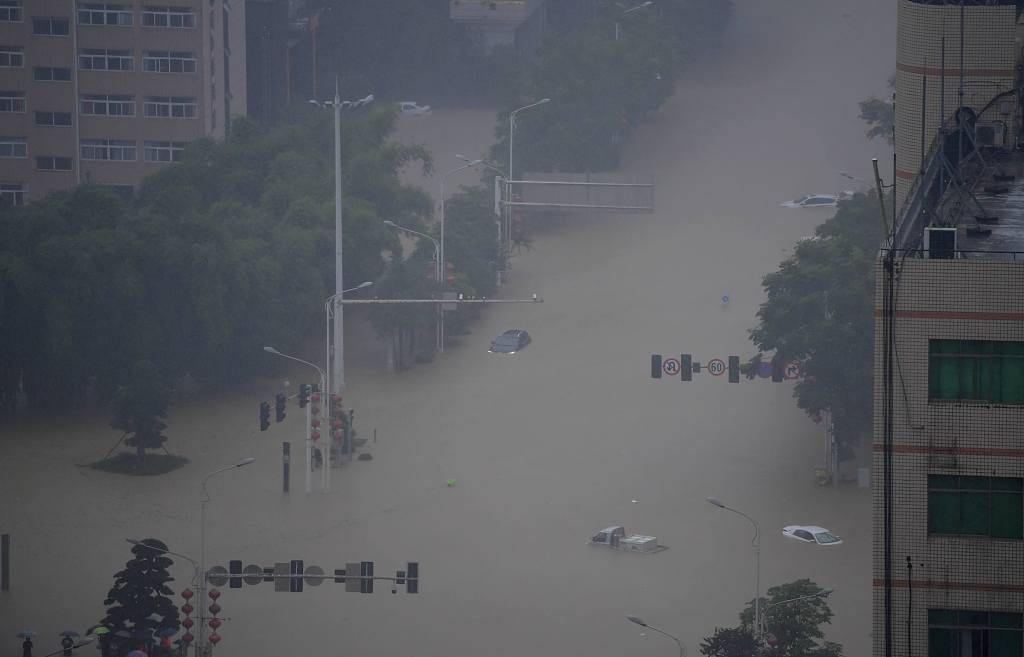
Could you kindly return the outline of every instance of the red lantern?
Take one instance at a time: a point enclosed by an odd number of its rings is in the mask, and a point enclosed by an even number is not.
[[[186,604],[181,607],[182,612],[187,615],[191,614],[194,610],[193,606],[190,604]]]
[[[314,428],[319,428],[321,423],[319,419],[313,419],[311,422],[311,426]]]
[[[331,432],[331,434],[332,438],[336,441],[338,441],[342,440],[343,436],[343,432],[340,430],[336,430]]]
[[[212,599],[213,600],[215,600],[220,597],[221,594],[219,590],[214,588],[215,589],[211,589],[208,593],[208,597]]]
[[[455,276],[451,274],[447,274],[446,279],[447,283],[450,285],[454,284],[455,280]]]
[[[181,592],[181,596],[185,599],[188,600],[192,598],[194,594],[191,590],[186,588]]]
[[[343,398],[341,394],[339,394],[335,393],[331,395],[331,402],[334,403],[339,403],[343,401]]]
[[[221,611],[221,607],[216,603],[214,603],[209,606],[209,610],[212,614],[216,615],[217,614]]]
[[[313,393],[310,398],[312,402],[320,402],[321,398],[321,397],[320,393]]]
[[[194,622],[189,618],[185,618],[181,623],[183,627],[187,630],[194,626]]]
[[[214,618],[209,621],[209,626],[215,629],[215,630],[221,626],[222,622],[219,618]]]
[[[213,644],[215,645],[221,641],[221,637],[218,634],[214,633],[215,634],[211,634],[208,640]]]
[[[448,272],[454,272],[455,270],[455,266],[450,262],[446,262],[445,265],[445,271]]]
[[[320,440],[320,432],[318,431],[312,431],[310,435],[311,440],[316,441]]]
[[[315,416],[319,414],[320,412],[320,407],[315,405],[314,404],[311,408],[311,414]]]
[[[190,633],[185,633],[181,638],[181,640],[185,643],[191,643],[194,639],[195,637]]]
[[[339,419],[334,419],[331,423],[331,427],[336,430],[342,428],[343,424],[341,420]]]

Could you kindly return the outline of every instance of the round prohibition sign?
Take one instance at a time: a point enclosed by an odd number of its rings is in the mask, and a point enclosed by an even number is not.
[[[718,358],[714,358],[708,362],[707,367],[709,373],[715,376],[719,376],[723,374],[726,368],[725,364],[722,360]]]
[[[677,359],[669,358],[664,360],[662,368],[665,374],[669,376],[674,376],[680,374],[681,362]]]

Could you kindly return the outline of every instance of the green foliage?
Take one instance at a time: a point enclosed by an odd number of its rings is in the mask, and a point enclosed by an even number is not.
[[[146,179],[136,202],[127,206],[101,186],[87,186],[19,208],[0,209],[0,401],[8,405],[22,384],[31,406],[58,405],[90,399],[108,401],[136,362],[148,359],[170,382],[186,376],[206,386],[223,386],[245,379],[266,363],[260,347],[268,343],[288,350],[322,324],[322,301],[334,286],[333,115],[305,107],[291,120],[267,129],[243,118],[233,122],[231,134],[223,141],[199,140],[190,145],[183,160]],[[381,223],[384,218],[417,223],[431,212],[431,201],[424,192],[401,185],[397,169],[418,161],[429,170],[430,160],[422,147],[389,144],[396,114],[384,111],[346,117],[343,124],[344,267],[346,280],[376,280],[385,270],[384,252],[398,249],[397,237]]]
[[[765,276],[763,282],[767,298],[758,311],[759,325],[751,331],[751,338],[759,350],[776,352],[783,360],[803,360],[804,377],[795,386],[794,393],[798,406],[812,416],[827,411],[831,412],[836,438],[845,449],[871,430],[873,377],[873,326],[874,264],[879,243],[877,199],[861,194],[840,204],[836,215],[816,229],[816,239],[799,241],[791,257],[782,262],[778,270]]]
[[[755,651],[755,605],[752,599],[740,614],[740,626],[735,628],[717,628],[713,634],[705,638],[700,647],[700,653],[708,657],[746,657],[757,654],[767,657],[842,657],[841,645],[823,640],[822,625],[830,624],[833,615],[825,599],[824,590],[812,581],[805,578],[770,588],[760,602],[764,631],[763,638],[765,642],[760,651]],[[820,594],[824,595],[800,600],[795,599]]]
[[[129,382],[119,387],[114,396],[112,404],[113,416],[110,425],[130,435],[125,442],[129,447],[135,447],[139,466],[145,461],[145,450],[161,448],[167,439],[163,432],[172,393],[171,389],[164,381],[161,373],[151,361],[144,360],[134,363]]]
[[[860,112],[859,117],[870,126],[866,134],[868,139],[883,138],[890,146],[894,145],[893,133],[894,117],[894,105],[892,101],[886,101],[872,97],[859,103]],[[895,76],[889,79],[888,86],[892,89],[895,85]]]
[[[131,551],[135,558],[127,562],[124,569],[115,574],[115,581],[103,604],[107,606],[106,615],[101,622],[115,632],[119,631],[152,633],[165,628],[179,629],[178,610],[172,597],[174,593],[167,584],[174,580],[167,571],[174,561],[166,555],[167,546],[157,539],[149,538],[141,541],[142,545],[134,545]]]
[[[732,2],[715,0],[670,0],[624,14],[621,6],[611,1],[601,2],[597,19],[572,32],[549,39],[541,48],[537,62],[527,71],[518,95],[499,116],[495,132],[499,142],[491,148],[491,159],[507,162],[510,112],[517,106],[528,104],[528,99],[551,98],[553,102],[516,116],[515,173],[530,170],[555,171],[603,171],[615,168],[628,133],[671,96],[674,81],[683,73],[687,61],[704,54],[716,44],[733,12]],[[615,40],[615,23],[620,25],[620,38]]]

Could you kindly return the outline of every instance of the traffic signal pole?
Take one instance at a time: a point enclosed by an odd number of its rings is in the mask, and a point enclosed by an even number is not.
[[[305,420],[305,487],[307,495],[312,493],[312,454],[311,427],[312,417],[311,412],[312,404],[307,404],[305,408],[306,413]]]

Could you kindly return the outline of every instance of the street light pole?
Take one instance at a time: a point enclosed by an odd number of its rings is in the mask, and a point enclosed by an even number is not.
[[[664,635],[672,639],[676,642],[679,649],[679,657],[685,657],[686,652],[683,644],[677,637],[665,631],[650,625],[638,617],[631,615],[627,615],[626,619],[633,623]]]
[[[333,318],[336,327],[341,318],[334,315],[338,307],[343,305],[341,301],[346,293],[373,285],[373,281],[366,281],[350,289],[343,290],[325,300],[326,336],[326,352],[327,374],[323,378],[323,384],[321,388],[321,394],[325,404],[330,402],[332,393],[335,389],[332,382],[331,360],[332,356],[331,343],[331,323]],[[328,491],[330,483],[331,451],[328,447],[327,455],[324,460],[325,466],[324,483]],[[341,394],[340,387],[337,394]]]
[[[508,227],[507,230],[509,234],[506,237],[506,248],[509,248],[511,244],[512,198],[512,183],[514,179],[513,156],[514,129],[516,116],[521,112],[550,102],[551,99],[546,97],[534,103],[518,108],[510,113],[509,124],[510,133],[509,142],[509,162],[507,184],[507,206],[508,210],[507,223]]]
[[[206,573],[205,550],[205,519],[206,507],[210,499],[206,486],[210,478],[221,473],[248,465],[255,461],[255,457],[246,457],[234,464],[209,473],[203,480],[201,486],[200,555],[200,576],[197,591],[200,605],[206,605]],[[205,631],[204,622],[198,624],[196,651],[197,657],[200,655],[200,650],[204,650]]]
[[[753,526],[755,531],[752,542],[755,552],[755,621],[754,625],[755,641],[760,641],[759,636],[761,619],[760,606],[760,541],[759,536],[760,532],[758,523],[748,515],[736,509],[727,506],[718,499],[714,497],[707,497],[706,499],[710,504],[737,514],[748,520]]]
[[[451,169],[442,175],[440,181],[441,207],[440,230],[440,236],[439,245],[441,266],[443,272],[446,265],[444,248],[445,244],[445,219],[446,215],[445,180],[451,175],[480,163],[480,160],[473,160],[461,166]],[[443,308],[439,307],[440,316],[438,345],[440,352],[444,353],[444,333]]]
[[[496,272],[496,287],[500,287],[502,282],[501,278],[502,270],[504,263],[502,257],[502,228],[501,215],[496,213],[498,217],[496,221],[497,231],[496,254],[495,268]],[[495,190],[497,196],[498,182],[498,178],[503,182],[507,179],[507,175],[500,169],[496,166],[482,159],[472,160],[460,154],[456,154],[456,158],[468,163],[475,163],[480,164],[498,174],[495,180]]]
[[[309,406],[307,408],[307,418],[305,430],[305,468],[306,494],[312,494],[312,452],[310,418]],[[263,350],[267,352],[314,368],[317,372],[319,377],[321,394],[324,394],[327,382],[327,378],[323,370],[313,363],[281,352],[270,346],[264,346]],[[322,482],[324,492],[329,491],[329,477],[327,473],[329,467],[325,467]],[[329,466],[329,454],[324,462]]]

